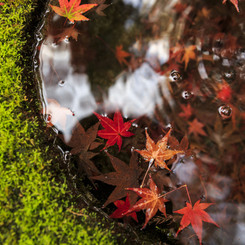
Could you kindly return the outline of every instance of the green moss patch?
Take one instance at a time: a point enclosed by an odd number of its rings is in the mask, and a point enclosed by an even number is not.
[[[24,80],[23,71],[19,64],[23,58],[21,54],[26,41],[23,29],[35,6],[35,2],[28,0],[6,0],[4,5],[0,7],[0,124],[0,171],[1,175],[0,180],[0,244],[108,244],[114,244],[110,230],[104,228],[102,224],[95,222],[95,214],[87,213],[83,210],[85,214],[80,216],[73,214],[67,210],[72,210],[72,204],[67,197],[68,190],[65,180],[61,183],[56,182],[49,170],[52,161],[45,160],[48,148],[41,148],[37,138],[35,135],[40,133],[38,118],[34,116],[30,109],[27,110],[25,105],[33,103],[33,101],[28,100],[23,85],[29,82]]]

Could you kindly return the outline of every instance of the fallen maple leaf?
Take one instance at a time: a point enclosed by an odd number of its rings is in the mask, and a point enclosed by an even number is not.
[[[146,213],[145,222],[142,228],[143,230],[149,221],[157,212],[159,210],[166,216],[166,211],[165,204],[168,200],[162,197],[160,197],[160,193],[158,188],[150,176],[150,189],[146,188],[125,188],[128,190],[134,191],[135,193],[141,197],[142,197],[135,205],[126,212],[123,214],[126,215],[134,211],[138,211],[146,209]]]
[[[230,1],[235,7],[237,11],[238,12],[239,12],[238,1],[239,0],[230,0]],[[223,3],[224,5],[227,1],[228,0],[223,0],[222,4]]]
[[[98,132],[98,136],[102,137],[100,138],[108,139],[104,148],[104,149],[117,143],[118,147],[119,147],[119,151],[121,150],[122,140],[122,136],[125,137],[129,137],[135,134],[132,134],[134,133],[128,131],[131,126],[132,122],[136,120],[134,119],[124,123],[120,112],[118,111],[114,113],[114,117],[112,121],[109,117],[104,117],[95,112],[94,113],[100,121],[101,125],[105,128],[103,130],[99,130]]]
[[[187,104],[187,106],[180,104],[180,105],[182,109],[182,113],[181,111],[178,115],[181,117],[185,118],[187,120],[190,118],[193,112],[193,109],[190,104]]]
[[[196,47],[195,45],[191,45],[187,47],[184,50],[184,54],[182,58],[181,62],[185,62],[185,70],[186,70],[190,59],[196,59],[196,53],[193,51],[197,48]]]
[[[92,4],[98,4],[98,6],[95,11],[98,15],[102,16],[106,16],[104,12],[103,11],[110,5],[108,4],[104,4],[106,0],[90,0],[89,2]]]
[[[75,40],[77,41],[78,35],[80,34],[74,27],[74,25],[70,27],[65,29],[64,31],[54,36],[55,40],[56,38],[58,39],[57,42],[58,43],[66,39],[67,38],[71,37]]]
[[[138,166],[137,157],[135,153],[132,154],[129,165],[128,165],[119,159],[107,153],[116,172],[113,172],[93,177],[91,178],[93,179],[101,181],[107,184],[116,186],[116,187],[110,195],[103,206],[105,207],[106,206],[110,203],[120,199],[126,196],[127,194],[125,188],[130,187],[137,187],[139,186],[138,179],[141,174],[144,171]],[[136,202],[137,196],[135,195],[131,195],[135,193],[130,193],[129,195],[130,199],[133,204]]]
[[[76,21],[88,21],[89,19],[83,15],[82,14],[86,12],[97,5],[98,4],[84,4],[80,5],[81,1],[82,0],[59,0],[59,3],[60,7],[50,5],[54,12],[61,16],[68,18],[73,24],[75,20]]]
[[[203,130],[204,124],[203,124],[200,122],[195,118],[192,122],[188,122],[189,126],[188,130],[189,134],[193,133],[196,138],[199,135],[207,136],[206,132]]]
[[[114,204],[117,208],[118,209],[114,211],[110,216],[110,218],[121,218],[125,216],[131,216],[137,223],[138,221],[137,217],[136,212],[133,212],[126,215],[124,213],[128,211],[130,207],[130,203],[129,196],[128,193],[125,201],[121,200],[118,200],[114,202]]]
[[[126,60],[125,58],[131,56],[131,54],[123,50],[123,49],[122,45],[118,45],[120,46],[116,46],[116,48],[115,55],[119,63],[122,65],[123,63],[128,66],[129,64]]]
[[[212,223],[218,227],[220,226],[210,217],[208,213],[203,210],[209,207],[209,206],[213,204],[214,203],[200,203],[200,199],[194,204],[193,208],[191,204],[187,202],[186,204],[187,206],[179,210],[173,212],[177,213],[182,214],[184,215],[180,223],[180,226],[176,234],[176,236],[177,236],[179,232],[185,228],[190,224],[192,225],[193,229],[197,235],[199,240],[200,245],[201,245],[202,241],[202,221]]]
[[[165,160],[169,160],[170,159],[175,155],[179,153],[184,153],[183,151],[177,150],[173,150],[167,149],[167,144],[171,129],[170,129],[166,135],[155,144],[155,143],[150,137],[147,132],[147,130],[145,130],[146,138],[146,149],[144,150],[134,150],[137,152],[141,154],[141,155],[147,162],[154,161],[155,166],[158,166],[162,168],[166,168],[166,169],[170,170],[165,162]]]
[[[74,155],[79,154],[79,162],[78,166],[79,170],[82,168],[86,173],[89,178],[92,176],[100,174],[100,172],[94,164],[90,159],[97,155],[99,153],[96,153],[89,151],[92,147],[93,142],[96,138],[97,132],[99,125],[99,123],[97,123],[88,129],[86,132],[80,123],[78,123],[73,129],[71,138],[69,142],[64,142],[73,149],[69,152]],[[64,141],[64,136],[60,134],[60,138]]]
[[[228,83],[224,80],[223,80],[221,84],[218,84],[217,93],[216,98],[223,101],[224,102],[230,102],[230,101],[232,97],[232,90]]]

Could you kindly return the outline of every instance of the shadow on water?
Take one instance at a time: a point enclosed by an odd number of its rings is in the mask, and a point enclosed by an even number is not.
[[[164,243],[168,236],[169,242],[176,233],[182,216],[173,212],[185,207],[187,202],[214,203],[206,210],[219,228],[202,216],[203,226],[198,225],[197,229],[192,230],[193,222],[178,234],[178,240],[172,243],[189,244],[198,244],[202,239],[203,244],[245,244],[245,216],[245,167],[244,163],[245,153],[245,34],[244,1],[239,2],[239,14],[231,3],[222,4],[222,1],[132,0],[99,1],[93,0],[81,3],[99,3],[99,5],[84,14],[91,21],[78,21],[73,24],[67,19],[58,15],[50,8],[40,31],[43,37],[38,40],[36,60],[37,66],[37,77],[39,81],[43,107],[43,115],[48,127],[52,128],[58,135],[57,145],[63,153],[76,190],[82,194],[82,184],[88,186],[95,198],[97,207],[105,206],[104,211],[110,216],[116,209],[114,202],[121,198],[125,206],[125,196],[129,195],[132,207],[137,201],[138,195],[131,191],[126,191],[125,188],[140,187],[140,183],[144,182],[144,188],[150,188],[149,183],[153,180],[156,184],[159,192],[169,200],[166,204],[166,217],[159,211],[151,216],[145,230],[139,232],[149,237],[154,236],[157,242]],[[139,224],[129,216],[120,217],[119,221],[130,225],[137,231],[142,227],[149,212],[149,210],[137,212]],[[156,156],[160,151],[171,152],[170,157],[162,156],[157,164]],[[142,150],[146,149],[152,154],[148,159]],[[127,128],[124,132],[115,130],[123,126]],[[199,228],[202,232],[202,238],[195,233]],[[170,128],[172,129],[171,136],[165,136]],[[143,180],[149,164],[149,172]]]

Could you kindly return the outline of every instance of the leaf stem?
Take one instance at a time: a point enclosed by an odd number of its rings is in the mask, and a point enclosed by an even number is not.
[[[142,188],[146,177],[149,171],[149,170],[154,162],[154,161],[153,157],[149,162],[148,168],[146,172],[142,182],[140,186],[140,188]]]

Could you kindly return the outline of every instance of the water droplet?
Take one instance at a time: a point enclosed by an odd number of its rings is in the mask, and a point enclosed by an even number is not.
[[[65,85],[65,81],[64,80],[60,80],[58,83],[59,86],[62,87]]]
[[[172,70],[170,74],[170,80],[174,82],[178,82],[182,80],[182,77],[178,71],[174,70]]]
[[[227,81],[233,81],[235,79],[236,75],[234,70],[229,70],[225,72],[224,73],[223,75],[224,77]]]
[[[222,119],[226,120],[224,119],[229,119],[232,115],[232,109],[227,105],[223,105],[219,107],[218,110],[219,113],[222,118]]]
[[[134,152],[135,147],[133,145],[131,148],[131,153]]]
[[[132,123],[132,126],[137,127],[138,127],[138,124],[134,123]]]
[[[191,99],[194,95],[192,92],[188,91],[183,91],[182,94],[182,98],[186,100],[187,100]]]

